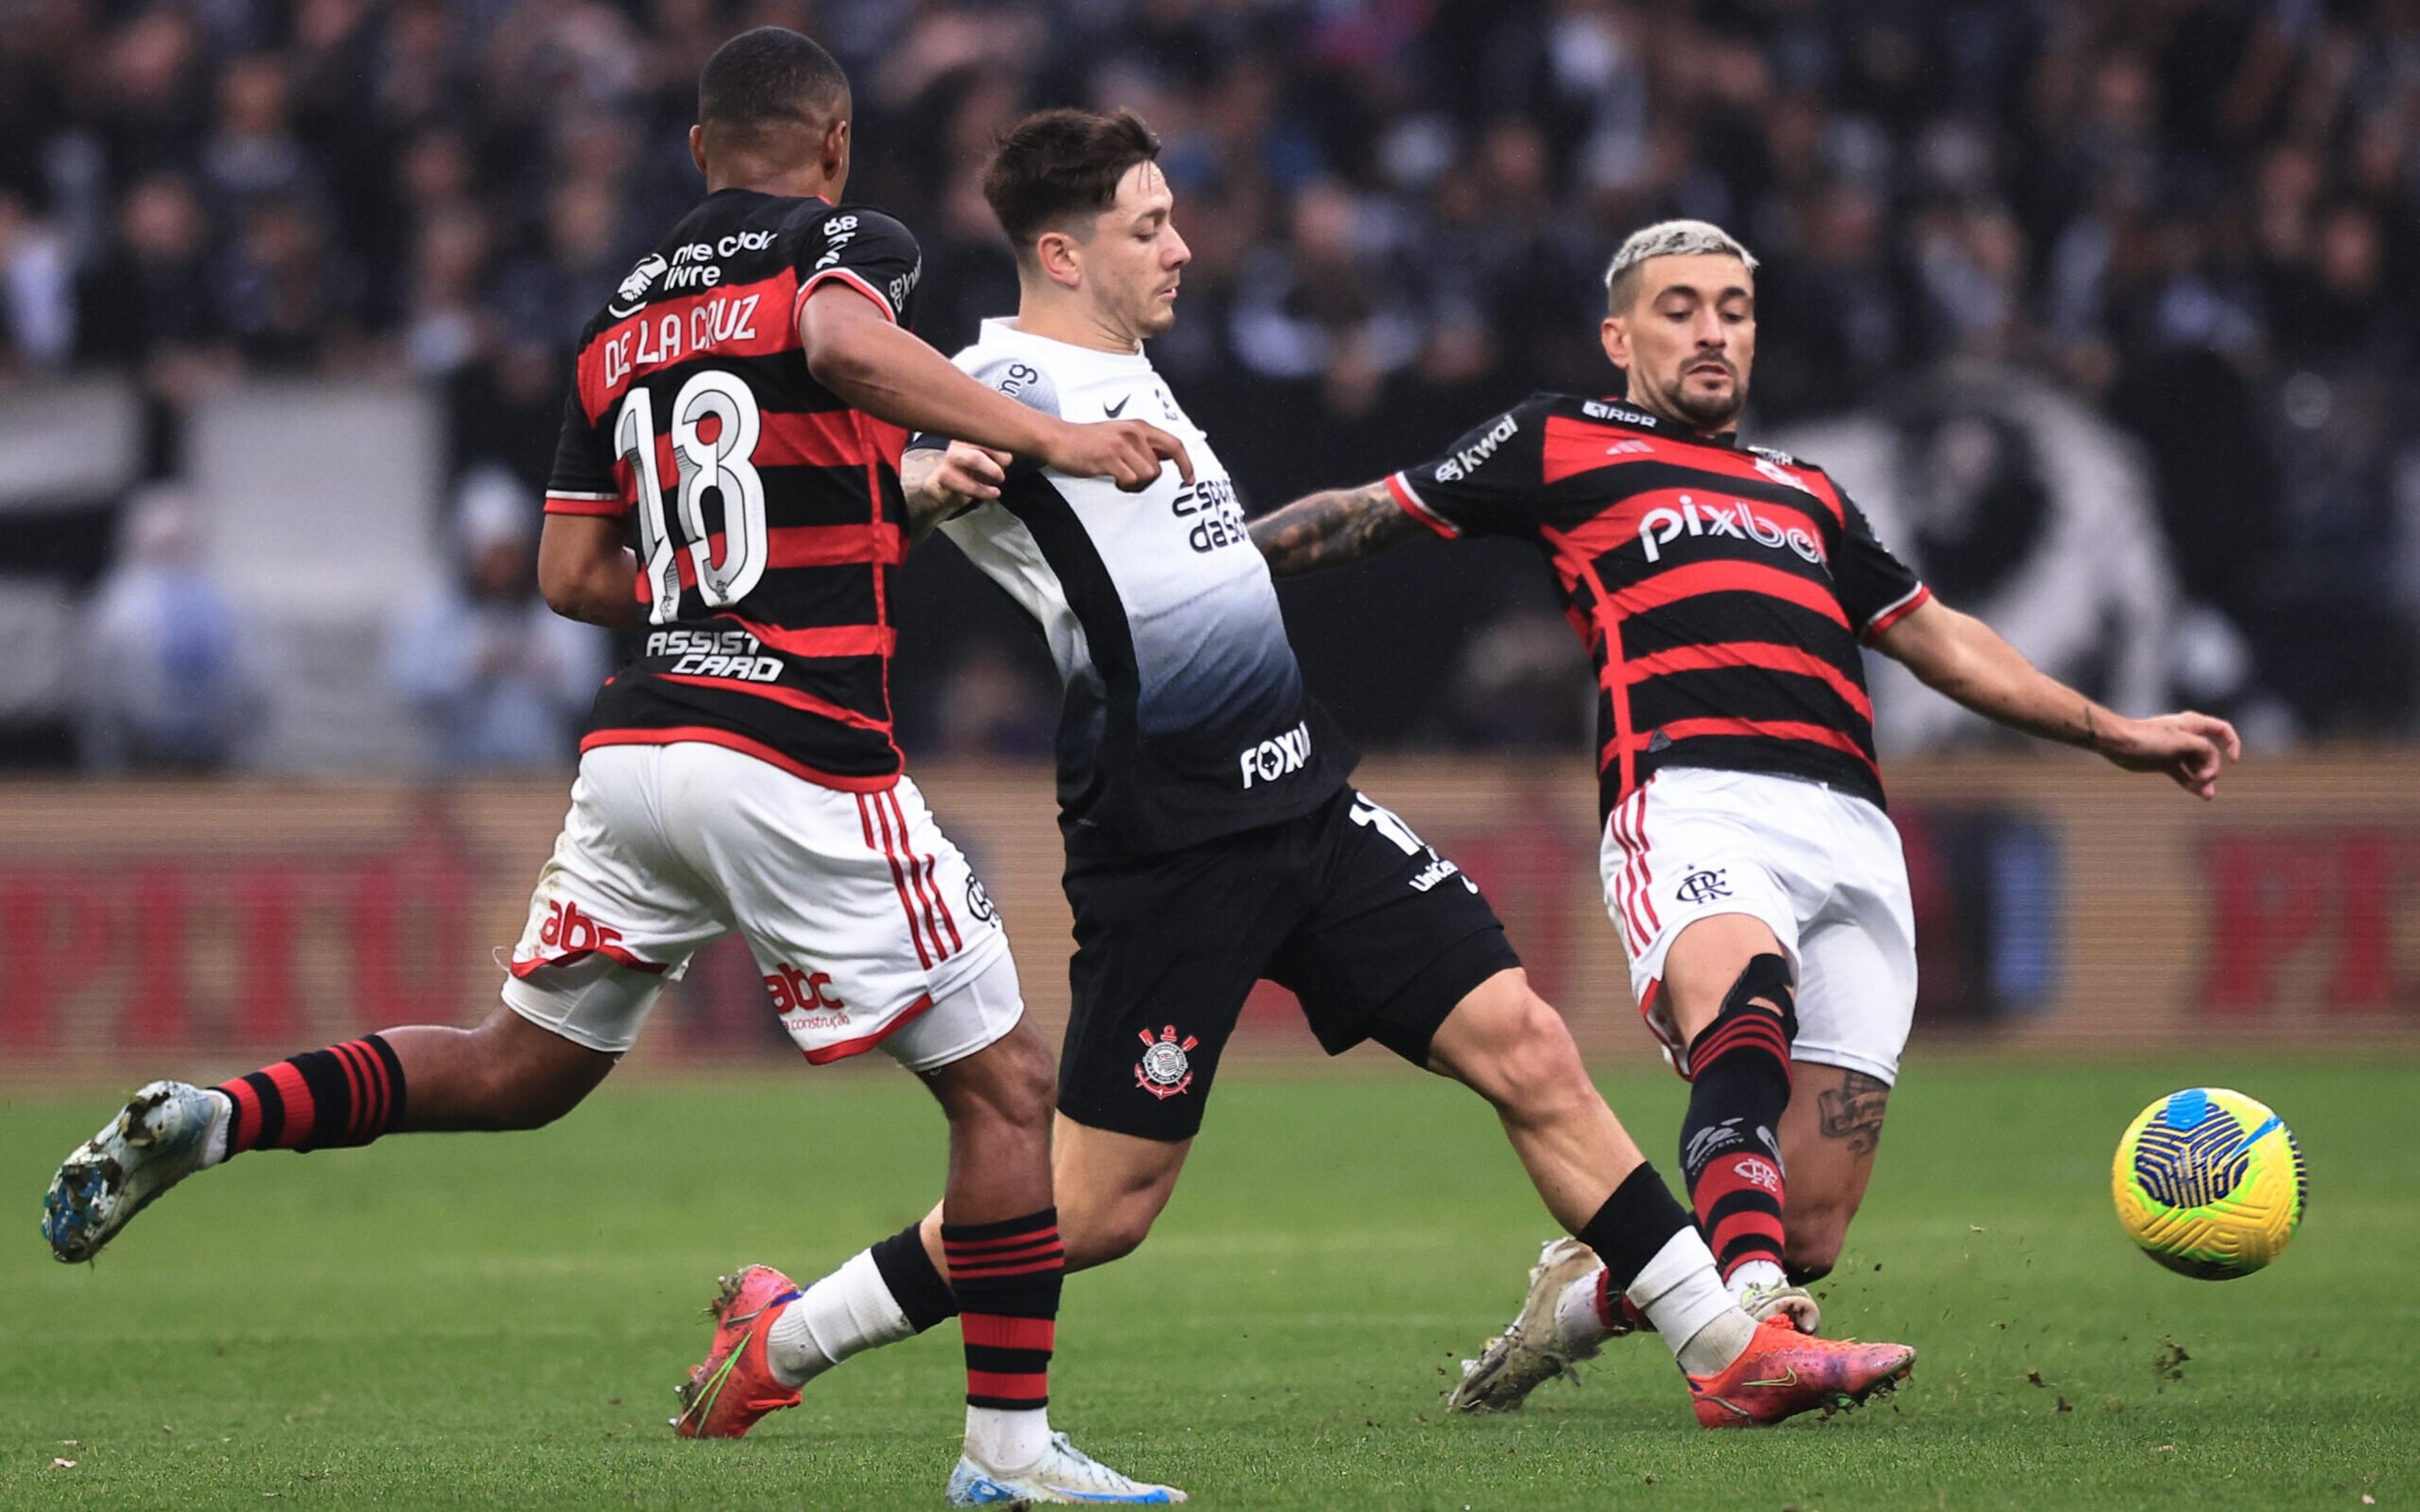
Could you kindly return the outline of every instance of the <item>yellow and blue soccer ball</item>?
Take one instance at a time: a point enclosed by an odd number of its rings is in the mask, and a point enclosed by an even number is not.
[[[2226,1088],[2206,1088],[2178,1091],[2149,1105],[2127,1129],[2118,1146],[2113,1172],[2113,1192],[2120,1223],[2145,1253],[2166,1268],[2202,1279],[2231,1279],[2260,1270],[2281,1255],[2302,1221],[2306,1191],[2305,1165],[2290,1132],[2270,1108],[2248,1096]]]

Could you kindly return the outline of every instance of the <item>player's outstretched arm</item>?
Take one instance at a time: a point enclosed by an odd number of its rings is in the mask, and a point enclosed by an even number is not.
[[[1325,491],[1301,498],[1251,522],[1250,534],[1276,577],[1295,575],[1353,562],[1423,532],[1421,525],[1395,501],[1384,481],[1354,488]]]
[[[1139,491],[1158,478],[1163,461],[1173,461],[1188,484],[1194,477],[1189,456],[1177,438],[1138,420],[1076,424],[1034,410],[965,375],[923,340],[897,327],[871,298],[835,280],[814,290],[801,304],[798,327],[809,369],[818,382],[857,409],[909,430],[940,434],[1037,460],[1071,477],[1110,477],[1123,488]]]
[[[634,554],[623,544],[626,528],[623,518],[550,513],[544,520],[539,547],[537,572],[542,594],[551,609],[568,618],[613,628],[628,628],[639,624],[636,586],[637,564]]]
[[[2137,720],[2119,716],[2044,673],[1983,622],[1930,599],[1885,629],[1874,642],[1878,649],[1905,664],[1921,681],[1975,712],[2024,733],[2093,750],[2125,770],[2164,773],[2198,797],[2211,798],[2223,765],[2241,757],[2241,739],[2228,722],[2190,711]]]

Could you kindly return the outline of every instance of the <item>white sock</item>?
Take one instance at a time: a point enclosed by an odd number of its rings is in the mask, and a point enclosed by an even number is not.
[[[1021,1470],[1037,1462],[1049,1448],[1050,1433],[1047,1409],[1009,1410],[970,1406],[967,1410],[965,1443],[969,1454],[987,1468],[1004,1473]]]
[[[906,1315],[892,1296],[868,1249],[856,1254],[830,1274],[813,1284],[776,1319],[767,1335],[767,1359],[774,1374],[785,1386],[799,1386],[852,1355],[913,1336]]]
[[[1755,1324],[1724,1286],[1702,1237],[1694,1227],[1685,1227],[1674,1234],[1641,1271],[1625,1293],[1659,1332],[1685,1373],[1707,1376],[1725,1367],[1743,1353],[1753,1338]]]
[[[1566,1350],[1575,1352],[1584,1351],[1609,1336],[1610,1332],[1597,1309],[1597,1296],[1606,1275],[1602,1265],[1569,1284],[1557,1302],[1555,1320],[1559,1341]]]
[[[211,1119],[203,1136],[199,1168],[208,1168],[222,1163],[230,1156],[228,1147],[231,1140],[234,1104],[231,1097],[213,1088],[204,1088],[212,1101]]]
[[[1786,1276],[1781,1267],[1773,1261],[1761,1259],[1745,1261],[1738,1265],[1725,1282],[1735,1297],[1750,1287],[1779,1288],[1786,1284]]]

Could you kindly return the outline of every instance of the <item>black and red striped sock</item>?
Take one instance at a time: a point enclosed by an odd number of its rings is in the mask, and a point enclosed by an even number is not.
[[[1791,1094],[1790,1049],[1796,1024],[1786,960],[1776,953],[1753,957],[1713,1021],[1687,1047],[1692,1092],[1682,1132],[1682,1163],[1699,1224],[1727,1282],[1744,1265],[1761,1260],[1781,1268],[1784,1256],[1783,1205],[1785,1180],[1776,1134]]]
[[[1012,1412],[1040,1412],[1047,1405],[1047,1377],[1064,1272],[1064,1257],[1053,1207],[1022,1217],[979,1225],[942,1225],[941,1235],[950,1285],[958,1305],[966,1356],[969,1407]]]
[[[374,1034],[326,1048],[306,1052],[210,1088],[226,1096],[234,1105],[226,1134],[225,1155],[264,1148],[303,1150],[366,1145],[397,1125],[405,1108],[405,1076],[399,1058],[381,1035]]]

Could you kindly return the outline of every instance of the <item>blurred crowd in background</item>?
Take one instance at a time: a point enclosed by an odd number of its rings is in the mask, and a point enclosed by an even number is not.
[[[139,385],[141,481],[81,534],[33,508],[0,538],[70,583],[119,687],[192,708],[80,708],[65,739],[0,740],[14,760],[215,765],[245,716],[240,604],[193,566],[185,417],[227,384],[292,376],[416,384],[442,396],[445,590],[392,625],[387,664],[445,766],[559,765],[607,647],[548,624],[527,567],[574,334],[701,191],[685,145],[699,66],[736,29],[778,22],[824,40],[856,84],[855,198],[898,214],[925,247],[919,329],[946,350],[1015,303],[1014,268],[975,187],[994,133],[1036,104],[1133,105],[1158,129],[1194,260],[1157,362],[1258,508],[1417,461],[1530,389],[1619,390],[1596,343],[1605,262],[1629,229],[1674,213],[1724,223],[1764,259],[1749,431],[1832,467],[1947,598],[1998,620],[2039,661],[2133,710],[2189,701],[2240,717],[2259,743],[2420,731],[2420,0],[1557,0],[1537,4],[1407,0],[16,0],[0,21],[0,408],[93,369]],[[1584,747],[1589,680],[1530,559],[1426,545],[1287,594],[1314,686],[1370,743]],[[913,562],[898,698],[910,749],[1045,750],[1056,691],[1016,621],[941,548]],[[1883,688],[1893,749],[1992,739],[1970,723]]]

